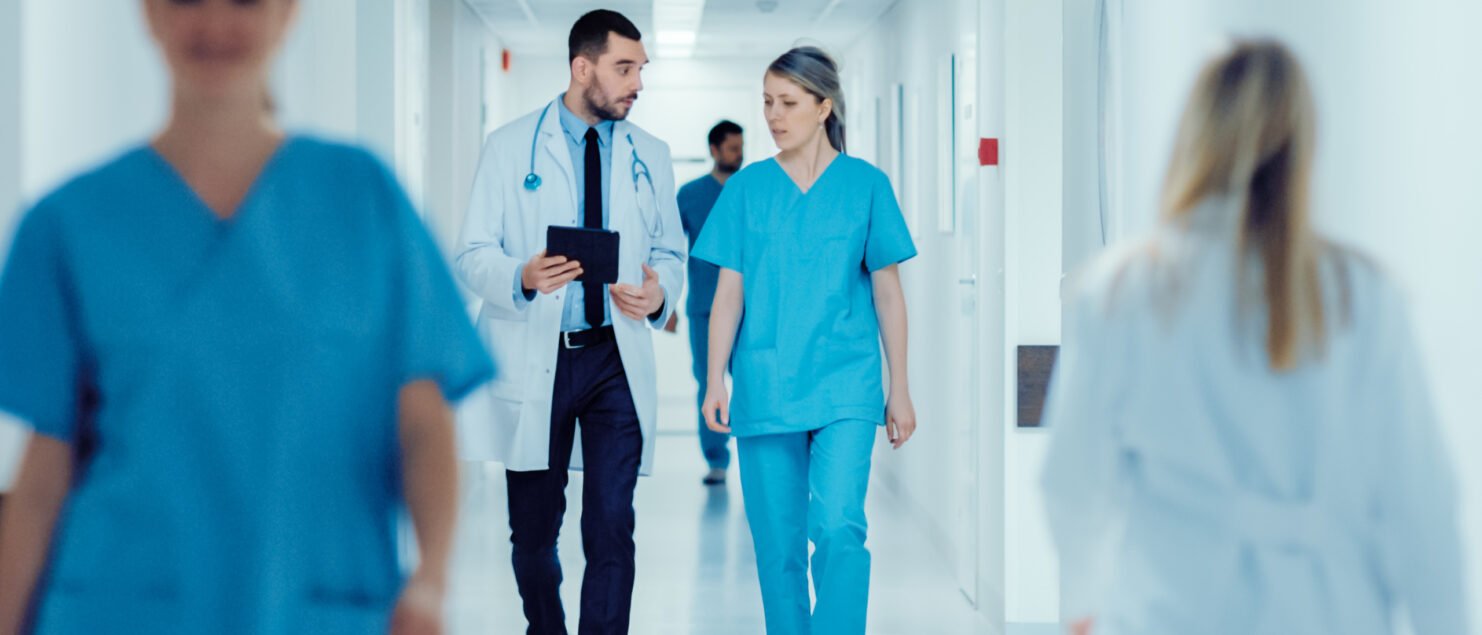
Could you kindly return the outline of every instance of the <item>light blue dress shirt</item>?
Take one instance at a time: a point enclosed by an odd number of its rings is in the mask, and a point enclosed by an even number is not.
[[[566,107],[563,93],[557,100],[559,118],[568,150],[571,154],[572,172],[576,194],[576,202],[572,226],[583,226],[585,207],[585,136],[588,128],[597,129],[602,181],[602,220],[604,229],[610,222],[610,195],[612,140],[614,122],[610,120],[601,121],[595,126],[590,126]],[[567,285],[561,327],[561,331],[578,331],[594,328],[585,319],[585,298],[584,283],[572,282]],[[522,306],[534,298],[534,294],[523,292],[522,267],[516,271],[515,282],[516,305]],[[604,317],[603,326],[611,323],[611,309],[604,305]]]

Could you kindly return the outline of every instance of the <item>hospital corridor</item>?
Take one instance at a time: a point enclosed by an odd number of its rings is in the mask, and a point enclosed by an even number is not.
[[[1482,635],[1482,188],[1482,1],[1463,0],[0,0],[0,635],[69,633],[683,635]]]

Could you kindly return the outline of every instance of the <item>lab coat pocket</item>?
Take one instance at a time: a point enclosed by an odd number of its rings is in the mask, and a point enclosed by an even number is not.
[[[733,394],[731,402],[731,416],[733,421],[743,422],[752,421],[766,421],[780,418],[783,408],[779,373],[777,348],[737,350],[732,359]]]

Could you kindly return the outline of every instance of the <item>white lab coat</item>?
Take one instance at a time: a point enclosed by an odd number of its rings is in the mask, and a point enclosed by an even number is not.
[[[567,288],[548,295],[539,294],[522,308],[514,300],[516,270],[545,247],[548,226],[580,226],[574,171],[555,102],[536,131],[542,111],[536,111],[498,129],[488,136],[477,171],[455,261],[459,278],[483,302],[477,320],[478,331],[495,360],[496,378],[464,401],[458,414],[460,453],[465,460],[494,460],[517,472],[548,468],[551,409],[561,321]],[[644,444],[640,474],[651,474],[657,415],[656,368],[650,329],[662,326],[679,305],[682,288],[687,245],[678,212],[669,146],[627,121],[616,121],[613,129],[609,197],[609,229],[620,233],[619,282],[641,286],[645,262],[656,271],[666,297],[662,315],[653,322],[629,319],[609,303],[617,344],[642,429]],[[634,150],[650,171],[657,200],[651,202],[648,185],[640,177],[635,194],[633,158]],[[528,191],[522,183],[529,172],[534,134],[534,170],[544,181],[537,191]],[[582,457],[579,434],[571,465],[579,470]]]
[[[1459,635],[1466,632],[1455,485],[1400,294],[1375,265],[1348,250],[1330,249],[1320,265],[1328,338],[1325,356],[1285,374],[1267,370],[1264,308],[1240,316],[1235,285],[1242,266],[1253,298],[1263,298],[1259,261],[1237,256],[1238,216],[1214,200],[1197,211],[1191,230],[1164,226],[1151,240],[1102,259],[1082,275],[1065,311],[1064,340],[1045,415],[1052,440],[1043,475],[1050,526],[1062,560],[1064,614],[1071,619],[1094,614],[1096,634],[1388,635],[1398,608],[1407,608],[1417,635]]]

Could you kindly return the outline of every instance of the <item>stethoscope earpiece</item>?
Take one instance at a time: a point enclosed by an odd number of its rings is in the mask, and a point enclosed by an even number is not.
[[[542,179],[536,174],[532,172],[526,175],[523,183],[525,189],[532,192],[538,190],[542,183]]]

